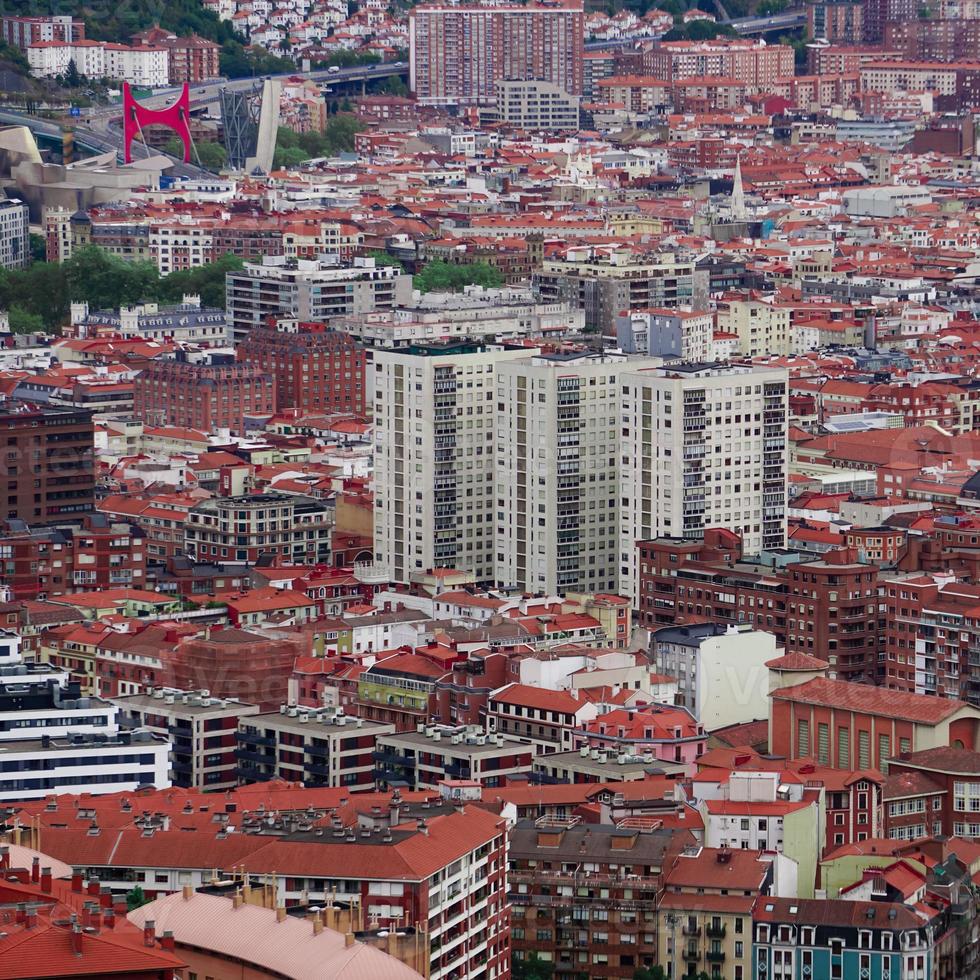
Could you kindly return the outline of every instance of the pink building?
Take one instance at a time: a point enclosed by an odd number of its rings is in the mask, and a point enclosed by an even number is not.
[[[640,756],[652,755],[654,759],[675,763],[693,764],[705,752],[707,735],[703,726],[683,707],[664,705],[650,705],[642,708],[615,710],[602,715],[585,725],[584,732],[576,738],[577,748],[585,746],[615,755]]]

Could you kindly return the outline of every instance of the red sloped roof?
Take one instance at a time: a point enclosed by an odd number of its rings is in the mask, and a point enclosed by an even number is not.
[[[512,683],[493,693],[492,699],[500,702],[551,711],[574,714],[583,706],[582,702],[566,691],[552,691],[528,685]]]

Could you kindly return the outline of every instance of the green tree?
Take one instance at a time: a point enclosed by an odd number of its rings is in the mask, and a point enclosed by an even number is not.
[[[19,334],[26,334],[40,332],[45,330],[45,323],[40,315],[26,310],[18,306],[14,306],[8,311],[9,327],[12,333]]]
[[[69,88],[78,88],[82,83],[82,77],[79,72],[74,58],[70,58],[67,65],[64,78],[65,85]]]
[[[375,264],[382,267],[387,266],[396,267],[404,271],[404,266],[402,262],[385,251],[378,249],[368,250],[367,256],[375,260]]]
[[[227,152],[225,148],[222,144],[208,141],[196,146],[197,156],[200,162],[201,166],[213,171],[220,171],[227,163]]]
[[[46,247],[46,241],[43,235],[31,233],[29,237],[32,260],[34,262],[41,262],[45,261],[47,256]]]
[[[633,980],[667,980],[667,976],[663,968],[659,965],[654,965],[656,966],[640,968],[635,971],[633,976]]]
[[[140,885],[137,885],[126,894],[127,909],[131,912],[149,903],[152,900],[148,899]]]
[[[106,252],[94,245],[89,245],[76,250],[63,266],[66,272],[71,297],[75,300],[85,300],[92,309],[110,309],[133,304],[156,295],[159,276],[156,266],[148,262],[127,262]]]
[[[274,155],[273,162],[273,167],[276,169],[287,168],[300,165],[308,161],[311,157],[301,147],[282,147],[277,145]]]
[[[156,299],[164,303],[179,303],[184,295],[190,294],[200,296],[202,306],[214,308],[224,308],[226,276],[227,272],[238,271],[244,266],[244,261],[239,255],[225,254],[207,265],[171,273],[167,276],[160,279],[155,294]]]
[[[422,292],[439,291],[459,291],[468,285],[479,285],[487,287],[499,287],[503,281],[499,271],[484,261],[460,265],[439,260],[435,260],[427,264],[421,272],[414,277],[414,286]]]
[[[512,964],[512,974],[513,980],[551,980],[554,974],[554,968],[553,964],[541,958],[537,953],[532,951],[529,956],[522,960],[513,959]]]

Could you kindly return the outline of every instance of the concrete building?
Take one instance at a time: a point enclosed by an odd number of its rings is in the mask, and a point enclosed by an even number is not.
[[[677,677],[678,687],[676,702],[688,709],[707,731],[766,718],[768,714],[769,674],[766,663],[780,655],[774,636],[745,624],[726,626],[715,622],[663,628],[652,635],[651,651],[656,667],[661,673]]]
[[[733,79],[764,91],[777,79],[794,74],[794,53],[792,47],[782,44],[768,44],[763,40],[717,38],[709,41],[676,41],[662,42],[652,47],[644,53],[644,70],[657,78],[670,82],[691,78],[718,77]]]
[[[496,83],[503,79],[548,81],[574,96],[583,92],[584,14],[582,0],[558,0],[520,4],[509,2],[497,4],[480,0],[464,3],[431,2],[411,8],[409,16],[410,88],[420,103],[429,105],[492,102],[496,94]]]
[[[374,790],[374,751],[377,740],[394,732],[394,726],[347,716],[341,707],[313,709],[283,705],[278,712],[241,718],[236,736],[238,747],[234,754],[238,761],[238,775],[241,782],[259,782],[276,778],[316,786],[347,787],[353,792]]]
[[[570,247],[564,257],[548,259],[534,276],[534,284],[541,298],[550,301],[567,301],[584,310],[586,327],[599,330],[605,337],[616,338],[616,319],[622,311],[680,306],[691,302],[693,294],[693,263],[670,252],[639,254],[631,248]]]
[[[385,734],[378,737],[374,756],[379,764],[375,772],[375,780],[379,789],[396,786],[410,790],[434,789],[445,780],[474,783],[487,787],[496,787],[504,784],[506,777],[530,771],[536,748],[530,741],[500,734],[488,735],[478,726],[420,726],[421,731]]]
[[[375,553],[394,581],[407,582],[411,573],[439,567],[467,570],[476,581],[493,581],[495,571],[494,530],[495,526],[494,441],[496,398],[496,371],[502,363],[527,357],[534,349],[509,349],[470,343],[420,345],[403,351],[375,351]]]
[[[25,51],[33,74],[43,77],[63,76],[73,60],[80,75],[94,79],[115,79],[143,87],[159,87],[168,85],[169,75],[168,51],[164,48],[147,46],[131,47],[121,44],[83,40],[60,40],[40,41],[29,45]]]
[[[203,501],[188,512],[184,530],[186,555],[196,561],[255,563],[261,555],[279,555],[283,561],[320,563],[329,561],[331,532],[333,525],[332,511],[325,503],[303,495],[269,492],[235,497],[216,497]]]
[[[664,309],[632,310],[616,317],[616,330],[618,345],[623,351],[667,358],[676,358],[692,362],[704,362],[711,359],[713,342],[714,316],[711,312],[679,309]]]
[[[85,25],[83,20],[77,20],[70,16],[63,15],[41,16],[5,16],[0,19],[0,35],[5,43],[24,51],[31,45],[43,41],[81,41],[85,35]]]
[[[31,260],[31,250],[29,236],[29,206],[16,199],[2,198],[0,202],[0,268],[9,269],[22,269],[27,267]]]
[[[144,729],[169,741],[171,745],[171,776],[173,785],[210,791],[222,791],[235,787],[238,783],[235,743],[235,734],[241,717],[258,714],[260,707],[233,699],[228,700],[211,696],[209,691],[184,691],[173,688],[149,688],[146,693],[115,698],[110,701],[119,708],[123,723]]]
[[[741,534],[746,553],[785,546],[787,395],[786,369],[734,367],[717,364],[685,364],[622,375],[623,440],[621,474],[620,592],[638,603],[637,542],[658,536],[701,537],[708,527],[727,527]]]
[[[186,82],[194,85],[220,76],[219,56],[222,48],[219,44],[194,34],[184,37],[179,37],[164,29],[155,26],[131,37],[134,46],[141,46],[161,48],[167,52],[168,60],[169,84],[175,86]]]
[[[752,357],[770,355],[790,355],[792,351],[791,309],[756,299],[747,298],[725,297],[718,301],[718,330],[738,336],[738,353]]]
[[[579,97],[569,94],[559,86],[550,82],[531,80],[526,81],[502,80],[497,83],[495,120],[501,123],[525,130],[546,132],[575,131],[579,129]]]
[[[81,696],[79,683],[69,680],[69,673],[51,665],[21,660],[19,636],[12,633],[0,633],[0,749],[4,762],[0,776],[0,802],[38,799],[61,793],[112,793],[135,790],[143,784],[163,788],[169,787],[169,741],[144,730],[121,731],[117,707],[110,702]]]
[[[619,380],[624,371],[637,370],[656,363],[617,355],[575,353],[542,355],[503,362],[497,368],[495,421],[495,578],[498,584],[549,594],[616,591],[618,584],[619,455],[616,451],[620,413]]]
[[[351,265],[342,265],[330,257],[315,260],[295,259],[279,256],[265,256],[261,264],[247,262],[242,270],[228,273],[226,283],[228,317],[235,342],[243,341],[253,328],[266,324],[269,317],[293,319],[302,322],[324,322],[331,318],[391,309],[411,301],[412,293],[411,277],[392,266],[377,266],[372,258],[356,258]]]

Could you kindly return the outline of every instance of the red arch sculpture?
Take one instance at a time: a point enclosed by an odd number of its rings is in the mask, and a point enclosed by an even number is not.
[[[160,110],[149,109],[139,103],[133,98],[129,83],[123,83],[124,158],[126,163],[132,163],[131,143],[143,126],[153,124],[166,126],[175,132],[182,142],[184,149],[183,161],[188,164],[191,160],[191,135],[189,126],[190,112],[189,85],[184,83],[182,91],[176,102],[172,105]]]

